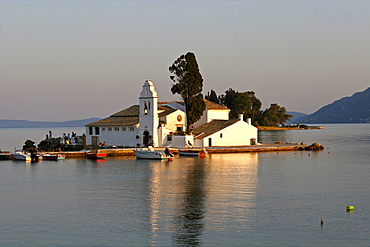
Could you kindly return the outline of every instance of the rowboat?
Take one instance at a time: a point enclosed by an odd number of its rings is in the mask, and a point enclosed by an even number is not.
[[[65,159],[65,155],[59,154],[43,154],[42,156],[43,160],[54,160],[54,161],[58,160]]]
[[[87,158],[90,159],[104,159],[107,155],[107,153],[100,153],[91,152],[87,153]]]
[[[7,160],[11,159],[11,153],[9,151],[5,151],[5,152],[0,150],[0,160]]]
[[[195,156],[204,157],[208,154],[207,153],[205,149],[201,150],[193,149],[180,149],[179,151],[179,155],[182,156]]]
[[[163,151],[157,151],[152,148],[152,147],[147,148],[135,149],[134,152],[137,159],[142,159],[161,160],[168,160],[168,161],[172,160],[172,156],[171,154],[167,154]]]

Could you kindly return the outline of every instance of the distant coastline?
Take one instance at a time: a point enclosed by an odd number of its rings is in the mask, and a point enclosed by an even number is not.
[[[87,124],[96,121],[100,120],[100,118],[88,118],[90,119],[75,120],[60,122],[50,122],[38,121],[18,120],[4,120],[0,119],[0,128],[35,128],[56,127],[83,127]]]

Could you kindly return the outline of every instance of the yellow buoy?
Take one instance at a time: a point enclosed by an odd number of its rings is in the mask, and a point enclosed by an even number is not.
[[[353,211],[354,210],[354,206],[346,206],[346,211]]]

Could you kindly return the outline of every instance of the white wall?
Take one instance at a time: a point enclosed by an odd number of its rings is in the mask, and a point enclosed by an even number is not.
[[[158,132],[159,146],[163,147],[164,146],[170,146],[172,142],[173,141],[168,141],[168,140],[167,136],[170,135],[171,131],[173,133],[174,131],[170,129],[167,129],[165,125],[163,123],[159,129],[158,127]]]
[[[194,140],[192,135],[183,135],[175,136],[175,134],[172,138],[172,143],[171,147],[177,147],[181,148],[188,147],[187,143],[188,143],[189,140],[194,146]]]
[[[226,109],[228,110],[209,110],[207,116],[207,122],[209,122],[216,119],[217,120],[229,120],[229,114],[230,110]]]
[[[257,143],[257,132],[258,132],[257,128],[243,121],[239,121],[234,124],[224,129],[204,138],[203,140],[197,139],[195,144],[200,147],[209,147],[209,138],[213,139],[212,140],[212,146],[240,146],[251,145],[251,138],[255,138]],[[222,138],[221,136],[222,133]]]
[[[88,126],[86,129],[86,141],[87,145],[91,145],[92,136],[97,136],[99,137],[99,142],[103,142],[105,141],[109,146],[114,145],[131,146],[135,146],[137,142],[136,138],[137,132],[137,128],[134,128],[134,131],[128,131],[128,127],[126,127],[126,131],[122,131],[122,126],[120,126],[118,131],[115,130],[115,127],[104,127],[105,131],[102,130],[102,127],[98,127],[100,128],[100,134],[96,135],[95,130],[95,126],[94,128],[93,135],[89,135]],[[142,144],[142,140],[139,139],[139,143]],[[109,128],[111,128],[111,131],[108,131]]]
[[[166,116],[165,120],[166,122],[166,128],[171,130],[174,132],[175,132],[177,128],[176,124],[184,125],[183,126],[183,130],[185,130],[186,129],[185,124],[186,116],[185,112],[184,112],[180,110],[176,110],[176,111]],[[181,117],[181,121],[178,121],[177,117],[180,115]]]
[[[206,109],[203,114],[201,118],[195,123],[192,126],[195,128],[199,127],[201,125],[209,122],[213,120],[229,120],[229,114],[230,110],[228,109],[223,110],[219,109],[210,109],[212,110]]]

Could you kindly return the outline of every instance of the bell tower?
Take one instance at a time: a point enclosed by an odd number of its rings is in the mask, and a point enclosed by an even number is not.
[[[142,91],[141,91],[139,99],[140,106],[139,123],[140,121],[139,133],[138,133],[141,139],[140,144],[146,145],[151,142],[153,142],[155,147],[159,147],[158,133],[157,129],[159,124],[158,111],[158,98],[157,93],[155,90],[154,85],[151,80],[147,79],[142,87]]]

